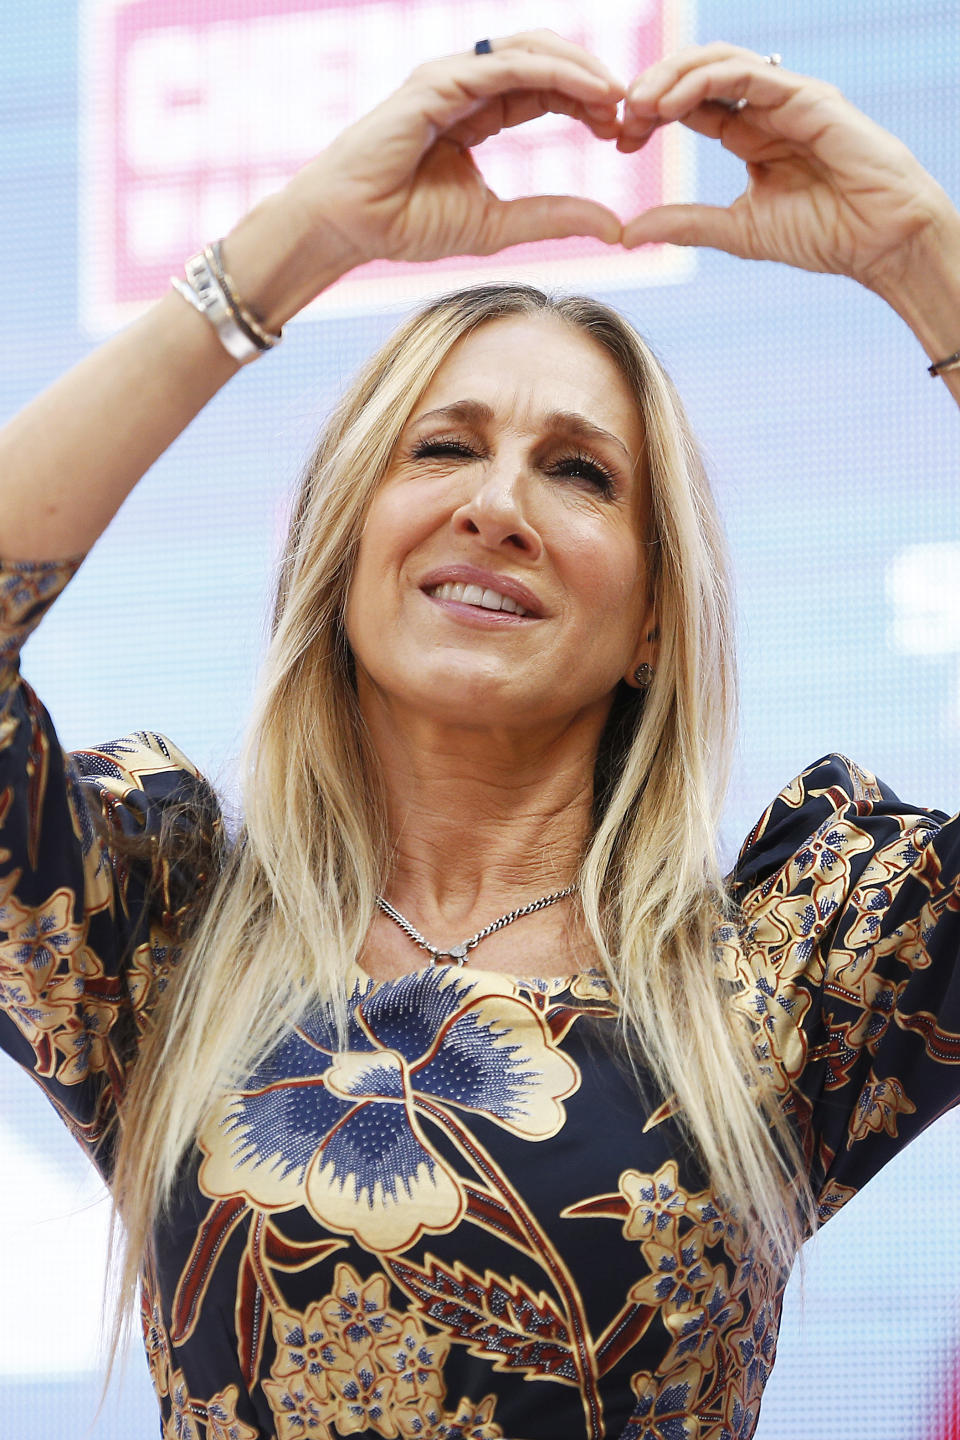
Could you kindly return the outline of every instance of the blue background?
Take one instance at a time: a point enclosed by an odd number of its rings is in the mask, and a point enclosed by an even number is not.
[[[945,614],[933,657],[896,637],[888,569],[909,545],[960,543],[958,417],[941,385],[928,380],[921,348],[892,312],[850,283],[704,252],[690,280],[612,296],[655,345],[685,396],[708,457],[736,562],[743,685],[743,732],[724,833],[728,854],[777,788],[828,748],[850,753],[910,799],[952,810],[960,806],[960,627]],[[24,669],[49,706],[68,746],[88,744],[144,725],[171,734],[205,771],[227,786],[261,646],[276,537],[301,460],[339,385],[395,323],[393,315],[321,318],[292,327],[281,353],[235,379],[144,481],[28,650]],[[808,1253],[803,1309],[794,1286],[758,1433],[762,1440],[908,1440],[944,1435],[943,1385],[960,1360],[960,1124],[942,1120],[834,1220]],[[97,1313],[97,1253],[89,1254],[90,1217],[106,1210],[79,1154],[29,1080],[7,1066],[0,1069],[0,1133],[18,1157],[30,1151],[58,1199],[52,1212],[25,1187],[0,1203],[0,1440],[62,1436],[125,1440],[157,1433],[156,1411],[142,1358],[134,1351],[125,1380],[94,1420],[99,1379],[90,1371],[59,1378],[59,1337]],[[0,19],[0,417],[9,415],[89,349],[77,318],[77,15],[74,0],[4,1]],[[906,140],[954,196],[960,196],[960,11],[957,4],[795,0],[777,6],[700,0],[696,38],[726,37],[835,82],[865,110]],[[738,164],[705,142],[697,146],[697,197],[722,202],[739,189]],[[943,573],[919,569],[916,587],[960,585],[960,569],[943,550]],[[39,1294],[47,1321],[24,1332],[22,1296]],[[3,1358],[27,1345],[37,1359],[27,1376]]]

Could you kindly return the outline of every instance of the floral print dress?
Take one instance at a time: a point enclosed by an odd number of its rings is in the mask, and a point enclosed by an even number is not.
[[[546,982],[445,965],[377,983],[355,970],[348,1047],[339,1050],[323,1010],[308,1014],[204,1124],[142,1279],[142,1328],[166,1440],[328,1440],[354,1435],[392,1440],[748,1440],[774,1359],[785,1276],[748,1246],[681,1141],[668,1098],[634,1078],[614,1042],[615,1003],[598,975]],[[813,766],[778,795],[747,839],[733,878],[740,920],[717,930],[717,961],[730,984],[731,1003],[747,1008],[808,1160],[823,1220],[833,1214],[901,1147],[960,1094],[959,821],[906,807],[872,777],[837,756]],[[19,647],[76,566],[11,564],[0,569],[0,766],[0,1044],[31,1073],[109,1179],[111,1122],[151,1009],[172,968],[167,890],[146,914],[135,871],[90,820],[98,809],[115,832],[156,828],[167,804],[190,799],[204,823],[219,823],[211,790],[170,742],[149,732],[65,757],[43,708],[19,674]]]

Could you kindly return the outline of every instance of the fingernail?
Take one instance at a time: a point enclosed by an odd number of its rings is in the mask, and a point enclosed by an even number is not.
[[[624,83],[610,71],[605,70],[602,78],[611,92],[616,95],[618,99],[622,98],[626,92],[626,87]]]

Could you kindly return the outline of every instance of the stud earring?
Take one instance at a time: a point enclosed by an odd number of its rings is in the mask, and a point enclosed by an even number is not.
[[[633,677],[638,687],[645,690],[649,687],[653,680],[655,672],[653,667],[648,662],[644,662],[635,669]]]

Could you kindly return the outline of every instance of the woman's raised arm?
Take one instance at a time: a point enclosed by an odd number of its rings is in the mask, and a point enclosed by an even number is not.
[[[490,253],[524,241],[581,234],[618,242],[621,224],[611,212],[586,198],[541,196],[502,202],[486,187],[470,149],[498,131],[552,111],[576,116],[600,138],[614,139],[619,131],[616,108],[624,90],[601,63],[574,45],[544,30],[494,42],[492,54],[461,54],[420,66],[397,92],[341,135],[285,187],[252,210],[223,241],[224,262],[246,306],[274,332],[342,274],[372,258],[428,260],[448,255]],[[172,291],[130,327],[94,352],[18,415],[0,434],[0,554],[10,559],[59,559],[83,553],[91,546],[137,481],[237,369],[206,319]]]
[[[619,149],[638,150],[657,126],[674,120],[715,139],[746,163],[748,181],[743,193],[727,207],[694,204],[659,207],[637,216],[624,227],[624,244],[631,246],[653,241],[711,246],[745,258],[774,260],[810,270],[849,275],[884,298],[908,323],[934,363],[960,352],[960,213],[903,143],[855,109],[833,85],[787,71],[752,52],[717,42],[680,51],[651,66],[633,82],[627,96]],[[960,367],[942,371],[942,379],[960,404]]]

